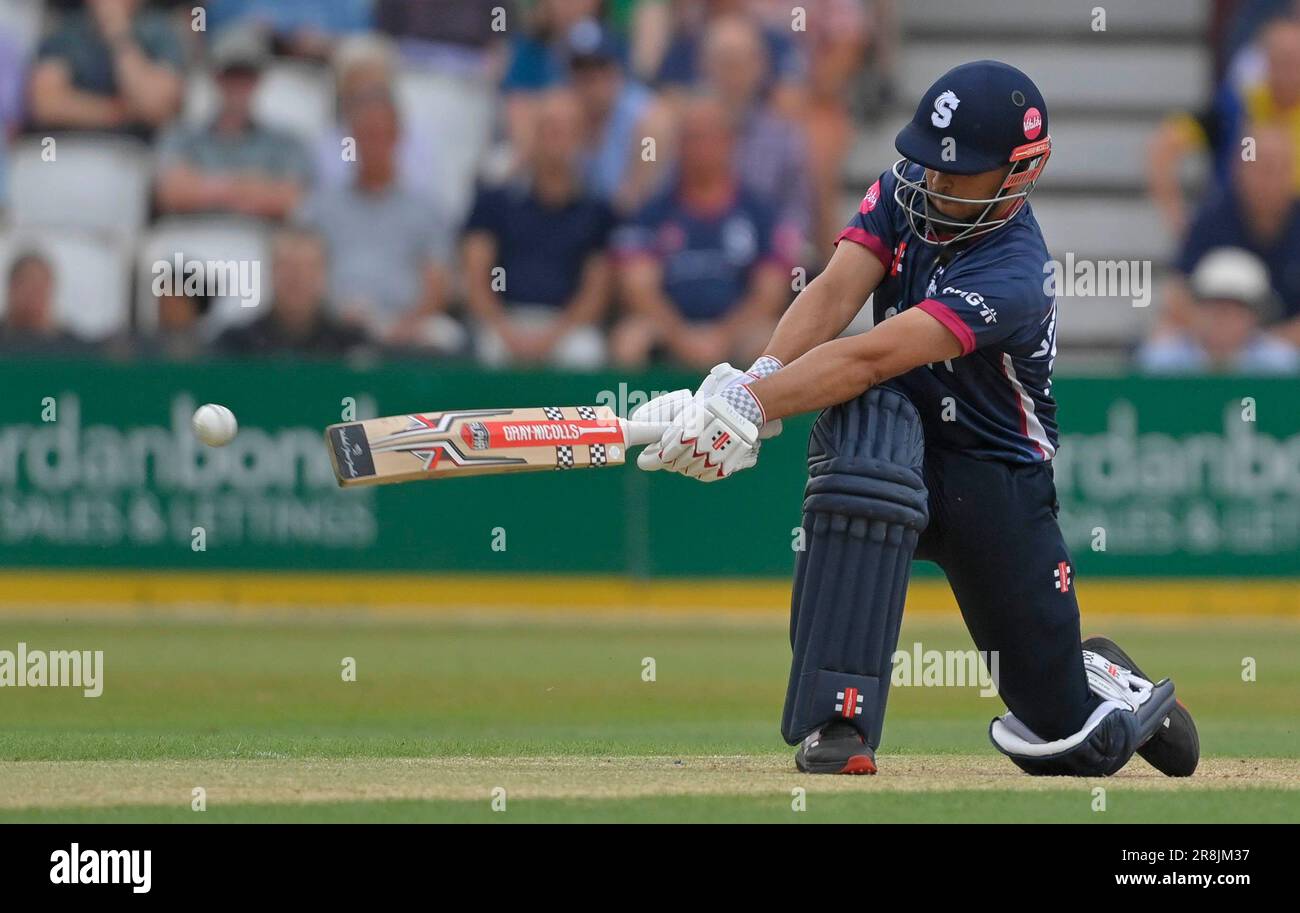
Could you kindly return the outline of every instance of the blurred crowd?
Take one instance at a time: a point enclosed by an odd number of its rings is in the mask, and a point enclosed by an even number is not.
[[[1294,374],[1300,371],[1300,0],[1241,0],[1217,4],[1219,16],[1215,30],[1216,84],[1210,101],[1203,111],[1177,113],[1163,121],[1151,144],[1147,175],[1151,195],[1170,231],[1180,240],[1162,305],[1150,337],[1137,352],[1138,365],[1152,373],[1195,373],[1211,371]],[[1183,188],[1188,166],[1198,159],[1208,174],[1201,195],[1188,207]]]
[[[334,356],[365,349],[475,358],[488,365],[543,363],[582,368],[665,359],[696,367],[754,356],[797,289],[821,268],[839,227],[841,176],[859,115],[888,85],[887,57],[875,48],[893,16],[891,0],[470,0],[208,0],[204,4],[127,0],[0,0],[0,131],[0,205],[9,223],[0,351],[190,359],[208,354]],[[48,247],[78,232],[128,258],[123,314],[91,316],[80,311],[108,306],[109,291],[60,307],[58,288],[90,265]],[[240,252],[256,251],[264,294],[251,309],[215,292],[217,273]],[[157,284],[152,270],[179,257],[196,265],[193,285]],[[31,180],[77,186],[76,202],[51,213]],[[131,224],[129,162],[145,162],[140,225]]]
[[[545,364],[576,368],[668,361],[697,368],[754,356],[793,297],[822,268],[843,220],[846,162],[863,126],[913,103],[891,97],[900,28],[895,0],[50,0],[0,1],[0,352],[181,359],[246,355],[336,357],[354,352],[473,359],[490,366]],[[1168,116],[1150,142],[1150,199],[1179,243],[1150,333],[1136,349],[1136,363],[1150,372],[1300,372],[1300,0],[1214,0],[1207,38],[1216,84],[1203,109]],[[249,261],[260,267],[253,301],[218,281]],[[159,283],[157,270],[178,260],[196,267],[191,283]]]

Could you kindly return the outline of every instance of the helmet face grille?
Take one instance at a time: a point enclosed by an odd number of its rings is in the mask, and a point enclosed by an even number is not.
[[[925,178],[925,166],[906,158],[897,159],[891,170],[896,179],[894,200],[903,210],[913,232],[927,244],[944,246],[988,234],[1006,225],[1017,215],[1035,186],[1050,154],[1050,137],[1015,149],[1009,159],[1012,166],[998,191],[993,197],[982,199],[965,198],[939,193],[928,188]],[[934,199],[965,205],[983,205],[982,209],[974,219],[964,220],[946,216],[933,205]],[[920,169],[916,177],[908,177],[908,169]]]

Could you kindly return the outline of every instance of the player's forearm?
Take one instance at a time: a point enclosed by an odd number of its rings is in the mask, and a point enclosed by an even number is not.
[[[750,387],[767,421],[823,408],[852,399],[873,386],[918,367],[961,357],[964,351],[963,343],[941,322],[920,308],[912,308],[881,322],[866,333],[826,342],[769,376],[754,382]]]
[[[816,346],[810,351],[788,363],[783,369],[750,385],[750,389],[761,405],[765,418],[769,421],[820,409],[854,398],[881,380],[872,362],[857,351],[856,338],[830,340]]]
[[[838,336],[848,325],[861,308],[863,302],[854,302],[843,299],[837,300],[832,286],[820,277],[801,292],[780,320],[764,352],[789,365],[804,354]]]

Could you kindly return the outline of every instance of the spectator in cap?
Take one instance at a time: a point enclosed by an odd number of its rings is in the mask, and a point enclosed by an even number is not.
[[[1187,328],[1178,334],[1147,343],[1139,352],[1139,365],[1145,372],[1162,374],[1219,372],[1242,374],[1293,374],[1300,371],[1300,352],[1290,342],[1265,332],[1264,328],[1276,314],[1277,302],[1265,264],[1257,256],[1242,248],[1220,247],[1207,252],[1198,262],[1190,278],[1192,305]]]
[[[253,101],[269,52],[266,35],[256,28],[230,29],[219,36],[212,50],[212,62],[219,95],[219,109],[211,121],[202,125],[176,125],[160,141],[156,200],[161,213],[223,213],[282,221],[296,209],[310,180],[310,159],[299,139],[275,127],[258,124],[252,113]]]
[[[539,133],[527,174],[504,188],[481,188],[466,228],[463,249],[468,305],[477,323],[476,342],[479,359],[492,367],[510,363],[547,362],[569,368],[590,369],[603,364],[606,344],[597,325],[606,311],[611,291],[611,271],[605,250],[613,224],[612,210],[583,189],[579,167],[584,129],[583,112],[571,89],[553,89],[543,98],[536,123]]]
[[[182,107],[184,52],[170,22],[161,13],[141,12],[143,0],[87,0],[84,9],[68,15],[57,30],[40,45],[28,88],[32,127],[42,130],[74,129],[127,133],[147,138],[174,118]]]

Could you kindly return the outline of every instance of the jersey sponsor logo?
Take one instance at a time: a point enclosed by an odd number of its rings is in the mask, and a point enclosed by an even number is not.
[[[931,116],[932,124],[939,128],[947,128],[951,123],[954,111],[961,102],[952,90],[946,90],[937,97],[934,102],[934,111]]]
[[[861,214],[867,214],[873,211],[879,203],[880,195],[880,183],[878,179],[868,190],[865,195],[860,210]]]
[[[997,323],[997,312],[986,303],[982,295],[972,292],[967,292],[951,287],[945,287],[942,294],[947,295],[954,295],[964,300],[971,306],[977,309],[986,324]]]
[[[1023,121],[1023,129],[1025,137],[1030,140],[1036,139],[1041,132],[1042,126],[1042,113],[1035,107],[1031,107],[1026,111]]]

